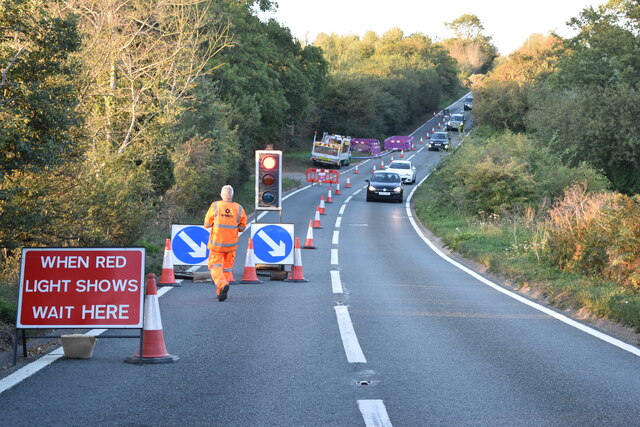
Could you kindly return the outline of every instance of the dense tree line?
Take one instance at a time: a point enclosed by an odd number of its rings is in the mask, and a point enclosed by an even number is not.
[[[437,110],[443,99],[450,98],[461,91],[458,65],[442,44],[433,42],[430,38],[420,33],[405,36],[399,28],[395,28],[380,36],[370,30],[363,37],[320,34],[313,43],[322,49],[330,65],[330,79],[321,104],[318,128],[331,132],[363,137],[381,138],[404,131],[424,118],[426,114]]]
[[[575,37],[563,41],[555,36],[535,36],[498,66],[489,76],[474,88],[477,100],[474,113],[480,123],[530,134],[571,166],[586,162],[603,171],[612,183],[614,189],[627,194],[640,193],[640,126],[637,118],[640,112],[639,94],[640,80],[640,7],[636,1],[617,0],[596,8],[589,7],[568,23],[576,32]]]

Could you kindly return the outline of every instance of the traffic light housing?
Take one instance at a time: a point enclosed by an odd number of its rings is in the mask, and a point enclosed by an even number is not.
[[[273,150],[258,150],[255,157],[256,163],[256,189],[255,210],[281,210],[282,195],[282,152]]]

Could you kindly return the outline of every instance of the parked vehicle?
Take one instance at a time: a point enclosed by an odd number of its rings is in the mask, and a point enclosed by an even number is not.
[[[311,159],[314,165],[325,165],[332,166],[339,168],[344,165],[349,165],[351,161],[351,137],[338,135],[328,135],[326,133],[320,141],[316,141],[314,135],[314,138],[311,155]]]
[[[409,160],[393,160],[386,169],[387,172],[394,172],[399,174],[401,178],[403,183],[408,184],[414,184],[416,180],[416,169]]]
[[[431,137],[428,146],[428,150],[432,151],[435,150],[448,150],[450,147],[450,140],[448,132],[435,132]]]
[[[404,186],[399,174],[393,172],[389,172],[385,170],[375,171],[370,179],[366,180],[369,184],[367,188],[366,201],[381,200],[391,200],[401,203],[403,200],[403,190]]]

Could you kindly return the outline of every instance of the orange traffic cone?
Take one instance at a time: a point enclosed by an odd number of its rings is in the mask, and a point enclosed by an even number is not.
[[[400,158],[404,158],[404,152],[403,151],[405,150],[401,150],[400,157]]]
[[[358,170],[358,165],[355,166],[354,174],[358,174],[359,173]]]
[[[332,196],[331,185],[328,190],[327,203],[333,203]]]
[[[294,252],[294,264],[289,275],[289,279],[284,280],[290,282],[308,282],[308,280],[304,278],[303,274],[301,256],[300,242],[298,237],[295,241]]]
[[[257,276],[257,272],[254,255],[253,244],[252,238],[249,238],[248,243],[248,248],[246,253],[245,264],[243,275],[240,283],[262,283]]]
[[[381,163],[380,168],[383,169],[384,169],[384,160],[381,160]]]
[[[238,282],[234,277],[233,270],[231,269],[228,271],[229,275],[227,278],[228,283],[231,284],[238,284]]]
[[[313,236],[313,220],[310,220],[305,243],[304,246],[305,249],[314,249],[316,248],[314,243]]]
[[[335,193],[336,195],[340,195],[341,194],[340,189],[340,184],[338,181]]]
[[[373,172],[377,171],[376,170],[376,167],[374,163],[373,168]]]
[[[325,208],[325,204],[324,195],[322,195],[321,198],[320,203],[317,209],[320,214],[322,215],[326,215]]]
[[[155,277],[154,273],[148,273],[147,278],[144,311],[144,319],[141,346],[142,348],[142,358],[140,355],[140,349],[136,354],[125,359],[125,363],[150,363],[155,364],[176,362],[179,358],[174,355],[170,355],[167,351],[164,339],[158,299]]]
[[[313,224],[313,228],[322,228],[320,220],[320,216],[319,211],[320,210],[316,209],[315,216]]]
[[[394,158],[395,157],[391,156],[390,161],[391,162],[393,162]]]
[[[432,131],[431,132],[432,134],[435,133],[435,127],[432,127]]]
[[[347,188],[351,188],[350,178],[350,174],[349,176],[348,174],[346,183],[345,187]]]
[[[175,278],[174,271],[173,263],[171,253],[171,246],[170,239],[166,239],[165,250],[163,260],[163,264],[161,274],[158,284],[158,286],[180,286],[180,284],[176,282]]]
[[[424,143],[423,138],[422,136],[420,139],[420,144],[422,145]]]

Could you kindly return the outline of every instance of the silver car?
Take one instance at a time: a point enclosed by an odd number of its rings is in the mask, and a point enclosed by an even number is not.
[[[465,116],[462,114],[452,114],[446,124],[446,130],[453,130],[460,131],[460,132],[464,130]]]

